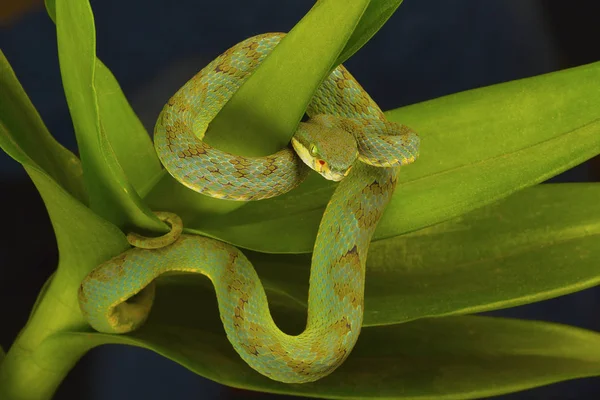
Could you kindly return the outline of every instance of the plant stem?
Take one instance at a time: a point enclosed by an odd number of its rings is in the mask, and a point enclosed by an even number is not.
[[[79,311],[71,280],[68,275],[58,272],[51,277],[42,290],[27,323],[14,342],[0,366],[0,400],[43,400],[51,398],[65,377],[77,362],[94,344],[76,340],[67,333],[85,330],[86,325]]]

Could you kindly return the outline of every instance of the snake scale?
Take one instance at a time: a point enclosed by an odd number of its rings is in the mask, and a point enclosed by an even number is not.
[[[357,341],[363,319],[365,268],[369,243],[376,226],[394,190],[399,166],[412,163],[418,155],[419,137],[406,126],[387,121],[377,105],[342,65],[338,66],[320,85],[306,111],[310,119],[300,123],[289,146],[272,155],[261,157],[245,157],[229,154],[212,147],[201,140],[211,120],[284,36],[281,32],[257,35],[239,43],[218,57],[186,83],[166,104],[157,121],[154,137],[156,151],[167,171],[182,184],[203,194],[230,200],[259,200],[279,195],[296,187],[312,168],[327,179],[340,181],[322,217],[312,255],[306,330],[297,336],[288,335],[278,328],[271,317],[264,289],[253,267],[241,251],[230,245],[213,239],[182,233],[182,222],[177,215],[165,212],[156,214],[172,228],[168,234],[157,238],[147,238],[131,233],[127,238],[134,247],[98,266],[83,280],[79,292],[80,308],[92,327],[101,332],[124,333],[135,330],[144,323],[150,311],[154,296],[154,279],[164,272],[177,271],[200,273],[208,276],[214,285],[222,322],[229,340],[239,355],[255,370],[274,380],[291,383],[300,383],[318,380],[335,370],[347,357]]]

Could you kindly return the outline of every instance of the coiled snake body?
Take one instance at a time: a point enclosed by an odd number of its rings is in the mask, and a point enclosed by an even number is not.
[[[292,140],[292,146],[267,157],[243,157],[225,153],[206,144],[202,138],[210,122],[238,88],[282,38],[283,34],[270,33],[253,37],[238,44],[218,57],[182,87],[169,101],[158,118],[154,140],[159,158],[170,174],[189,188],[214,197],[236,200],[258,200],[282,194],[296,187],[308,173],[307,165],[328,179],[340,181],[323,215],[312,255],[306,331],[297,336],[290,336],[278,329],[270,315],[266,296],[258,275],[241,251],[230,245],[201,236],[181,234],[182,221],[172,213],[156,213],[173,228],[166,236],[157,238],[146,238],[133,234],[127,236],[133,248],[100,265],[83,280],[79,293],[80,307],[93,328],[101,332],[124,333],[137,329],[147,319],[154,295],[154,279],[166,271],[196,272],[208,276],[214,284],[221,317],[228,338],[239,355],[255,370],[275,380],[292,383],[311,382],[329,374],[346,359],[358,338],[363,318],[365,267],[370,239],[395,187],[398,166],[413,162],[418,155],[418,136],[405,126],[387,121],[377,105],[342,66],[337,67],[317,90],[307,110],[310,120],[300,124]]]

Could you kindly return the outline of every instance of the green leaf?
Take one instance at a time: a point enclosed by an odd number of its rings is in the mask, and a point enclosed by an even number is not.
[[[77,291],[82,279],[94,268],[101,263],[125,250],[129,247],[124,235],[117,227],[97,215],[75,199],[43,171],[26,166],[27,171],[39,192],[48,211],[56,237],[59,255],[59,272],[63,269],[69,272],[62,272],[61,281],[66,276],[70,277],[65,284],[64,292],[70,291],[69,304],[74,305],[72,312],[80,314],[77,303]]]
[[[336,65],[336,61],[366,8],[370,0],[320,0],[309,12],[286,36],[227,103],[211,123],[210,131],[203,140],[217,148],[239,155],[258,156],[274,153],[288,144],[314,92],[320,83]],[[194,221],[202,221],[214,215],[222,215],[240,207],[243,203],[212,199],[194,192],[175,182],[171,175],[166,175],[144,200],[154,209],[165,209],[177,211],[189,227],[195,226]],[[386,13],[390,13],[390,4],[372,6],[361,34],[354,37],[353,52],[373,34],[378,22],[384,22]],[[180,199],[175,205],[173,199]],[[210,232],[203,233],[212,236]]]
[[[2,364],[2,360],[3,361],[5,357],[5,353],[1,346],[0,347],[0,364]]]
[[[151,140],[140,120],[131,107],[112,72],[95,56],[94,85],[98,103],[98,114],[108,141],[113,149],[118,160],[130,183],[140,195],[144,196],[162,174],[162,169]],[[45,4],[51,20],[56,21],[56,7],[55,0],[46,0]],[[93,14],[90,21],[93,28]]]
[[[36,110],[23,89],[3,53],[0,50],[0,147],[10,156],[21,164],[44,170],[66,190],[82,202],[86,202],[86,195],[83,187],[81,163],[77,157],[59,143],[51,136]]]
[[[52,20],[54,22],[56,22],[56,0],[46,0],[44,1],[46,10],[49,16]]]
[[[83,165],[85,183],[89,194],[90,206],[95,212],[120,226],[127,225],[150,229],[159,229],[163,227],[141,200],[135,189],[144,189],[160,170],[152,150],[150,141],[141,125],[129,107],[112,75],[95,57],[95,37],[93,16],[88,1],[69,2],[65,0],[58,0],[55,4],[49,3],[47,7],[50,12],[55,11],[60,66],[64,89],[74,125]],[[97,84],[101,85],[102,91],[97,91]],[[123,166],[129,167],[125,172]]]
[[[94,213],[81,202],[84,197],[79,160],[55,141],[50,135],[16,79],[6,60],[2,58],[0,81],[0,144],[5,151],[23,165],[40,193],[48,211],[55,233],[60,257],[58,269],[49,279],[41,290],[26,325],[6,356],[0,350],[0,358],[4,359],[0,367],[0,397],[14,398],[18,397],[45,398],[51,394],[83,353],[71,352],[69,346],[52,350],[46,341],[47,337],[67,329],[85,329],[88,325],[82,316],[77,303],[77,291],[83,277],[99,264],[129,247],[122,232],[116,227]]]
[[[38,168],[25,165],[26,170],[40,193],[48,211],[55,232],[59,253],[59,267],[44,286],[37,300],[27,323],[13,344],[0,367],[0,398],[45,399],[49,398],[69,371],[83,354],[94,343],[88,340],[84,346],[74,346],[70,341],[62,342],[56,348],[54,338],[67,330],[82,331],[90,328],[80,312],[77,297],[77,292],[82,279],[95,267],[109,258],[120,253],[129,247],[124,235],[117,227],[98,216],[78,201],[47,174]]]
[[[206,136],[205,141],[216,147],[239,155],[258,156],[274,153],[288,144],[312,97],[319,85],[334,67],[338,57],[368,5],[370,0],[319,0],[313,7],[293,29],[287,34],[250,77],[231,98],[211,123],[210,135]]]
[[[117,81],[110,70],[96,57],[94,84],[98,99],[100,120],[107,139],[115,153],[116,157],[128,180],[140,196],[144,196],[162,174],[162,168],[149,135],[130,105],[123,93]]]
[[[47,337],[69,329],[85,329],[89,326],[82,316],[77,303],[77,291],[83,277],[99,264],[129,247],[122,232],[115,226],[99,217],[82,203],[86,196],[82,186],[81,165],[76,157],[61,146],[52,138],[18,82],[2,54],[0,66],[0,146],[17,161],[22,164],[39,191],[48,211],[55,231],[60,257],[58,269],[45,284],[38,297],[25,327],[7,354],[0,349],[0,398],[46,398],[53,393],[60,382],[81,356],[86,349],[80,346],[74,348],[69,342],[58,348],[52,346],[55,342]]]
[[[199,375],[229,386],[266,392],[332,398],[393,398],[404,399],[427,398],[478,398],[510,392],[570,379],[600,374],[600,335],[593,332],[555,324],[473,316],[426,319],[399,325],[364,328],[354,350],[342,366],[331,375],[317,382],[297,385],[279,383],[262,376],[250,369],[234,351],[223,332],[212,290],[200,291],[186,283],[186,279],[180,279],[178,285],[159,285],[154,309],[146,325],[131,335],[107,335],[83,333],[58,336],[55,340],[79,340],[82,346],[89,346],[89,342],[130,344],[150,349],[181,364]],[[301,328],[305,315],[286,308],[272,307],[277,317],[294,316]],[[202,312],[191,312],[193,303],[202,308]]]
[[[371,0],[354,31],[350,37],[344,49],[336,61],[335,65],[341,64],[348,59],[370,40],[373,35],[380,29],[393,14],[400,5],[403,0]]]
[[[286,385],[269,380],[252,371],[234,352],[223,331],[211,282],[203,276],[175,275],[159,279],[155,305],[146,325],[133,334],[115,336],[85,333],[62,334],[52,337],[57,349],[77,345],[87,348],[106,343],[119,343],[145,347],[176,361],[198,374],[226,385],[270,392],[336,398],[437,398],[477,398],[511,392],[563,380],[600,374],[600,338],[598,334],[560,325],[479,317],[444,317],[384,326],[365,326],[356,348],[346,362],[331,376],[312,384]],[[600,255],[596,240],[600,232],[600,184],[557,184],[536,186],[515,194],[497,203],[427,229],[372,244],[367,269],[365,325],[375,325],[424,317],[490,310],[539,300],[586,288],[598,283],[596,261]],[[297,335],[305,326],[309,255],[261,255],[245,251],[255,264],[268,293],[269,303],[275,319],[285,332]],[[191,312],[196,304],[203,312]]]
[[[597,109],[600,98],[597,83],[600,79],[600,62],[549,74],[455,94],[388,112],[387,116],[391,120],[404,123],[417,131],[422,138],[420,159],[401,170],[399,184],[374,236],[374,240],[392,237],[438,223],[498,200],[516,191],[543,181],[600,153],[600,122]],[[314,174],[298,188],[282,196],[257,202],[251,202],[232,212],[186,222],[187,228],[246,248],[265,252],[282,253],[311,252],[321,216],[334,188],[333,184]],[[184,209],[189,214],[195,206],[184,198],[170,198],[170,210]]]
[[[600,91],[595,90],[600,77],[600,62],[566,70],[471,91],[396,110],[387,114],[391,120],[402,121],[420,132],[423,138],[418,168],[406,168],[401,189],[393,199],[386,217],[379,228],[378,237],[388,237],[433,224],[495,201],[523,188],[539,183],[584,162],[600,153],[600,120],[596,105],[600,100]],[[420,193],[415,196],[408,196],[403,187],[409,192]],[[402,221],[407,215],[411,216],[410,221]],[[451,134],[444,130],[451,126]]]
[[[314,76],[324,77],[330,69],[347,59],[369,40],[401,4],[403,0],[371,0],[336,61],[331,63],[344,41],[352,22],[330,24],[321,22],[352,18],[360,7],[360,2],[353,3],[352,8],[339,2],[333,7],[329,3],[327,8],[315,9],[300,22],[290,34],[292,39],[282,42],[257,71],[250,79],[241,93],[237,93],[211,125],[211,131],[205,139],[215,146],[239,154],[269,154],[286,145],[319,81]],[[166,174],[151,191],[145,199],[155,210],[168,210],[175,209],[185,222],[186,226],[195,227],[217,215],[223,215],[243,205],[239,202],[229,202],[210,198],[192,191],[175,181],[170,175]],[[213,237],[221,237],[218,233],[196,229],[191,231]],[[256,99],[265,99],[264,107],[256,109]],[[312,38],[317,30],[320,38],[331,38],[315,42]],[[265,98],[266,87],[273,94]],[[257,113],[252,115],[244,115],[248,112]],[[247,104],[253,104],[249,110]],[[306,64],[311,59],[311,65]],[[300,71],[298,65],[303,65]],[[281,98],[287,99],[282,103]],[[278,125],[283,128],[277,130]]]
[[[316,89],[333,68],[350,57],[374,35],[401,4],[402,0],[358,0],[351,2],[340,0],[322,0],[317,2],[309,12],[287,35],[224,107],[211,124],[211,133],[205,139],[214,146],[237,154],[250,155],[264,155],[273,153],[287,145]]]
[[[600,251],[598,240],[600,233],[600,184],[543,184],[514,194],[501,201],[437,225],[397,237],[371,243],[367,264],[364,326],[391,324],[427,317],[480,312],[522,305],[582,290],[600,284],[600,271],[597,267]],[[293,255],[271,255],[246,251],[265,285],[290,306],[306,309],[311,254]]]

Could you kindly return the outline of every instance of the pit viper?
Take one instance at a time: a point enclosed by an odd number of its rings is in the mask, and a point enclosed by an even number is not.
[[[152,238],[130,233],[127,240],[134,247],[98,266],[83,281],[79,290],[80,309],[92,327],[101,332],[125,333],[140,328],[149,314],[154,297],[154,281],[162,272],[177,271],[200,273],[209,277],[215,288],[221,319],[229,340],[237,352],[253,369],[274,380],[290,383],[315,381],[329,374],[344,362],[357,341],[363,320],[365,269],[368,247],[375,228],[395,188],[399,166],[412,163],[418,155],[419,137],[406,126],[388,121],[378,106],[343,66],[336,67],[316,91],[306,111],[309,119],[299,124],[289,146],[271,155],[263,157],[246,157],[230,154],[212,147],[202,140],[212,120],[236,91],[284,37],[282,33],[268,33],[246,39],[216,58],[177,91],[164,107],[156,123],[154,134],[155,149],[161,162],[169,173],[182,184],[198,192],[218,198],[243,201],[266,199],[292,190],[306,177],[311,168],[327,179],[339,181],[322,217],[312,254],[306,330],[296,336],[287,335],[278,328],[271,317],[264,288],[252,265],[239,249],[217,240],[183,233],[181,218],[169,212],[157,212],[158,217],[171,226],[171,231],[162,237]]]

